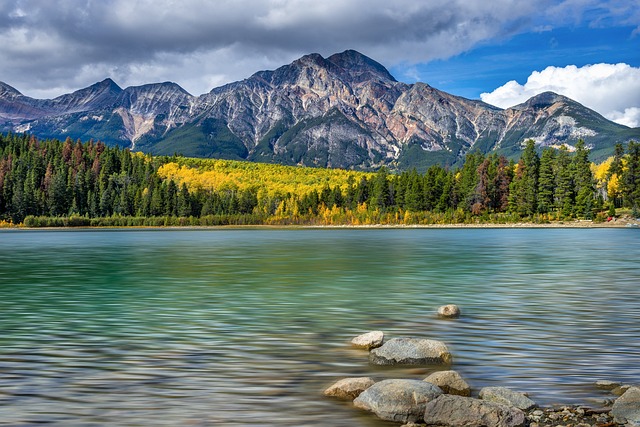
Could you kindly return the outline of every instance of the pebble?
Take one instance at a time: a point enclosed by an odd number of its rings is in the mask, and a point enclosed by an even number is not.
[[[614,426],[612,415],[610,413],[610,408],[596,409],[581,407],[564,406],[559,408],[536,409],[527,413],[527,418],[529,421],[529,427],[599,427]],[[601,411],[608,411],[604,413]]]

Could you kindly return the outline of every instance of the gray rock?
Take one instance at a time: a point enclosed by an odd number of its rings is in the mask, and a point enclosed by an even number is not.
[[[459,307],[457,305],[453,304],[448,304],[450,305],[446,305],[439,307],[438,311],[438,315],[441,317],[450,318],[456,318],[460,316],[461,315],[461,311]]]
[[[395,338],[388,341],[378,348],[371,350],[369,357],[370,363],[377,365],[416,365],[439,364],[447,364],[452,362],[452,356],[447,347],[443,342],[434,340],[411,338]]]
[[[640,388],[636,387],[631,387],[620,397],[614,402],[611,412],[614,418],[614,421],[619,424],[625,424],[635,426],[640,426]]]
[[[525,425],[525,413],[519,409],[496,403],[468,397],[449,395],[443,395],[426,404],[425,409],[424,420],[427,425],[432,425],[456,427],[469,426],[498,427],[519,427]]]
[[[522,393],[503,387],[486,387],[481,390],[479,395],[481,399],[517,408],[525,411],[533,408],[537,406],[535,402]]]
[[[373,385],[375,381],[368,377],[357,377],[353,378],[346,378],[338,381],[326,389],[323,394],[326,396],[335,397],[339,399],[352,400],[356,398],[364,391]]]
[[[441,371],[433,373],[424,379],[424,381],[429,382],[439,387],[446,394],[465,396],[470,396],[471,392],[470,386],[468,384],[456,371],[450,370],[446,371]]]
[[[376,383],[363,392],[354,401],[355,406],[372,412],[380,418],[385,420],[405,423],[410,422],[416,422],[422,420],[425,410],[425,405],[430,401],[441,395],[442,391],[435,385],[423,381],[403,379],[390,379]]]
[[[373,331],[358,336],[352,339],[351,342],[352,345],[359,348],[363,348],[368,350],[379,347],[383,344],[384,338],[384,333],[381,331]]]
[[[607,380],[597,380],[595,384],[597,388],[604,390],[612,390],[618,388],[621,384],[618,382],[611,381]]]

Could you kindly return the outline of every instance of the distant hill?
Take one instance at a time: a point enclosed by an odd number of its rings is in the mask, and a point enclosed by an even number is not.
[[[420,171],[433,164],[451,165],[460,163],[469,151],[496,152],[514,158],[519,156],[525,140],[532,138],[541,146],[573,145],[581,137],[592,150],[592,160],[600,160],[611,154],[616,143],[640,139],[640,128],[631,128],[609,121],[599,114],[566,97],[549,92],[538,95],[524,103],[507,109],[501,109],[482,102],[451,95],[423,83],[407,84],[398,81],[379,63],[353,50],[349,50],[324,58],[317,54],[306,55],[273,71],[261,71],[244,80],[216,88],[200,96],[192,96],[175,83],[166,82],[122,89],[110,79],[50,100],[33,99],[4,83],[0,83],[0,131],[29,132],[41,137],[92,139],[155,154],[181,154],[194,157],[232,159],[285,164],[368,170],[384,165],[402,170],[415,167]]]

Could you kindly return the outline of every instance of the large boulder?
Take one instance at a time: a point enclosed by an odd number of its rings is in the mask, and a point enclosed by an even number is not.
[[[456,427],[469,426],[498,427],[519,427],[525,425],[525,413],[519,409],[496,403],[468,397],[449,395],[443,395],[425,404],[424,422],[428,425],[432,425]]]
[[[379,418],[390,421],[406,423],[422,420],[425,410],[425,405],[430,401],[441,395],[442,391],[435,385],[423,381],[403,379],[392,379],[381,381],[373,385],[359,395],[354,401],[355,406],[375,413]]]
[[[329,387],[324,392],[325,396],[335,397],[339,399],[352,400],[356,398],[364,391],[373,385],[375,381],[368,377],[356,377],[352,378],[346,378],[338,381]]]
[[[438,315],[441,317],[446,318],[457,318],[461,315],[461,311],[459,307],[457,305],[453,304],[450,304],[439,307],[438,311]]]
[[[379,347],[383,344],[384,338],[384,333],[381,331],[372,331],[367,333],[360,335],[352,339],[351,342],[352,345],[359,348],[363,348],[368,350]]]
[[[424,379],[424,381],[429,382],[437,386],[446,394],[450,394],[464,396],[470,396],[471,392],[470,386],[468,384],[456,371],[449,370],[447,371],[441,371],[433,373]]]
[[[518,408],[526,411],[537,406],[535,402],[522,393],[510,389],[505,387],[485,387],[479,392],[479,397],[484,400]]]
[[[640,426],[640,388],[636,387],[631,387],[620,397],[615,400],[611,412],[616,423],[636,426]]]
[[[451,363],[452,356],[447,347],[443,342],[434,340],[411,338],[395,338],[388,341],[378,348],[371,350],[369,357],[370,363],[377,365],[413,365],[446,364]]]

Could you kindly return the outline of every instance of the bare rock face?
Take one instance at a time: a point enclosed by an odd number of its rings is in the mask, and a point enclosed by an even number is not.
[[[619,424],[624,424],[634,426],[640,426],[640,388],[636,387],[631,387],[620,397],[614,402],[611,413],[614,417],[614,421]]]
[[[453,304],[448,304],[450,305],[446,305],[439,307],[438,311],[438,315],[441,317],[446,318],[457,318],[461,315],[461,311],[459,307],[457,305]]]
[[[515,407],[522,410],[529,410],[538,406],[535,402],[522,393],[510,389],[505,387],[485,387],[480,391],[479,395],[482,400],[493,402],[509,406]]]
[[[373,385],[375,381],[368,377],[356,377],[354,378],[346,378],[338,381],[326,389],[323,394],[327,396],[345,400],[352,400],[356,398],[364,391]]]
[[[405,423],[410,422],[416,422],[422,420],[425,412],[425,405],[430,401],[441,395],[442,391],[433,384],[417,380],[393,379],[379,382],[370,387],[354,400],[354,405],[358,408],[373,412],[380,418],[385,420]]]
[[[351,342],[352,345],[358,348],[363,348],[368,350],[379,347],[383,344],[384,338],[384,333],[381,331],[373,331],[358,336],[352,339]]]
[[[433,425],[455,427],[472,426],[495,427],[519,427],[525,425],[525,413],[519,409],[500,404],[467,397],[448,395],[443,395],[425,405],[424,421],[428,425]]]
[[[441,364],[449,364],[452,360],[452,356],[447,347],[443,342],[434,340],[411,338],[395,338],[388,341],[378,348],[371,350],[369,357],[370,363],[377,365],[418,365]]]
[[[192,96],[172,82],[158,83],[122,89],[109,79],[72,93],[48,100],[35,99],[25,96],[7,84],[0,82],[0,131],[27,132],[61,138],[95,139],[156,154],[182,153],[189,156],[244,159],[298,165],[367,169],[388,165],[402,169],[416,164],[424,166],[435,163],[432,152],[437,152],[438,162],[454,164],[475,148],[487,153],[496,151],[512,154],[522,149],[522,142],[530,138],[541,146],[571,144],[579,138],[588,138],[588,143],[601,150],[640,136],[640,131],[616,124],[570,99],[550,92],[537,95],[524,103],[505,110],[481,102],[452,95],[423,83],[409,84],[396,81],[381,64],[353,50],[348,50],[325,58],[318,54],[309,54],[275,70],[259,71],[247,79],[222,86],[200,96]]]
[[[463,396],[470,396],[471,392],[470,386],[468,384],[456,371],[450,370],[446,371],[442,371],[434,372],[423,380],[438,386],[445,394],[449,394]]]

